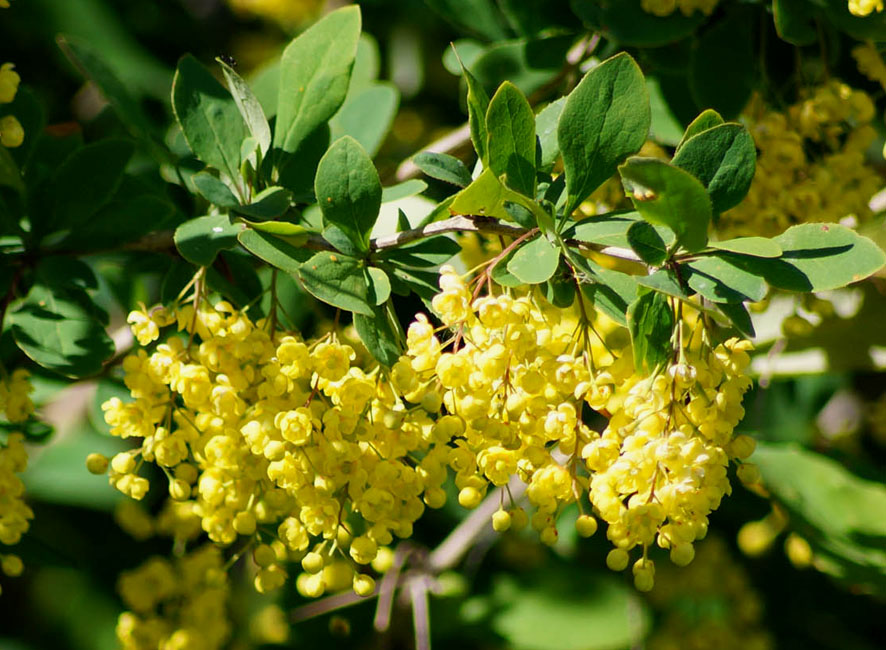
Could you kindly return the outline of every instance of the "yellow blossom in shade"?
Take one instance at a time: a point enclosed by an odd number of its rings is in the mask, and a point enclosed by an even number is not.
[[[14,69],[14,64],[10,63],[4,63],[0,68],[0,104],[5,103],[9,103],[13,101],[20,83],[20,77]]]
[[[874,12],[881,12],[884,8],[884,4],[883,0],[848,0],[848,10],[855,16],[862,17],[867,16]]]
[[[663,17],[671,14],[678,10],[684,15],[689,16],[698,11],[706,15],[711,15],[719,0],[642,0],[641,5],[643,10],[654,15]]]
[[[24,140],[24,131],[16,116],[8,115],[0,118],[0,144],[5,147],[10,148],[14,148],[20,146]]]
[[[884,63],[882,56],[876,46],[870,41],[856,45],[851,52],[853,57],[856,61],[859,71],[869,79],[878,83],[886,90],[886,63]]]
[[[9,0],[0,0],[0,8],[8,8],[10,7]]]

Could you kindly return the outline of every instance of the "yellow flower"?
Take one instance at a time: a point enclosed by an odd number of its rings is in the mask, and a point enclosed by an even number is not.
[[[17,91],[20,81],[20,76],[14,70],[14,64],[10,63],[4,63],[0,68],[0,103],[9,103],[13,101]]]
[[[0,118],[0,144],[8,148],[14,148],[20,146],[24,140],[24,132],[22,126],[15,116],[8,115]]]

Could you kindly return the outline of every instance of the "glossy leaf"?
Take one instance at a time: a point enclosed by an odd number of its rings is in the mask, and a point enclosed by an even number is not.
[[[348,6],[330,13],[303,32],[289,44],[282,55],[274,137],[274,146],[288,153],[295,153],[307,139],[336,113],[344,101],[347,93],[361,28],[360,8],[356,6]]]
[[[431,177],[463,188],[471,184],[472,180],[471,173],[462,161],[448,154],[432,152],[420,152],[413,157],[413,162],[422,172]]]
[[[732,122],[711,128],[691,137],[683,143],[671,163],[693,174],[706,187],[711,198],[713,210],[718,213],[723,212],[739,204],[747,194],[755,174],[756,156],[756,148],[753,138],[744,126]]]
[[[368,316],[373,315],[373,306],[368,297],[368,284],[362,263],[357,259],[338,253],[323,252],[315,254],[299,268],[298,276],[306,290],[319,300],[338,308]]]
[[[653,266],[659,266],[664,263],[668,256],[668,246],[662,236],[658,233],[653,225],[645,221],[636,221],[627,229],[627,239],[631,247],[644,262]]]
[[[230,188],[220,179],[208,171],[202,171],[193,175],[191,179],[199,194],[210,203],[216,206],[224,208],[232,208],[239,205],[239,201],[234,195]]]
[[[839,288],[867,278],[886,264],[886,253],[873,242],[850,229],[836,224],[809,223],[792,227],[773,239],[783,249],[783,255],[776,259],[762,259],[754,261],[754,270],[760,273],[772,287],[793,291],[821,291]]]
[[[249,85],[244,81],[236,71],[224,62],[220,62],[224,76],[231,94],[248,130],[259,146],[262,156],[266,155],[271,145],[271,133],[268,121],[260,104]]]
[[[354,314],[353,324],[361,340],[375,359],[385,366],[390,367],[396,363],[403,352],[384,307],[376,307],[373,311],[373,315],[369,316],[358,313]]]
[[[707,192],[701,182],[687,172],[658,159],[634,157],[619,167],[623,183],[636,209],[644,219],[653,224],[668,226],[677,236],[677,241],[691,253],[703,248],[707,242],[707,230],[712,214],[711,202]]]
[[[334,140],[346,135],[351,136],[361,144],[370,156],[375,156],[391,127],[399,104],[400,94],[395,85],[388,83],[373,83],[373,84],[347,97],[341,108],[330,121],[331,136]]]
[[[623,53],[605,61],[588,72],[567,98],[558,124],[558,143],[562,153],[566,177],[567,201],[566,212],[570,213],[601,184],[615,173],[617,167],[626,157],[640,150],[647,137],[651,121],[648,95],[642,73],[632,58]]]
[[[312,255],[311,251],[303,247],[297,247],[278,237],[271,234],[251,229],[245,229],[238,233],[237,238],[241,245],[251,253],[277,268],[292,275],[297,275],[301,263],[306,262]]]
[[[560,154],[560,150],[557,138],[559,121],[567,98],[563,97],[548,104],[536,117],[536,131],[541,151],[539,166],[543,171],[553,166]]]
[[[716,256],[706,256],[687,263],[684,268],[689,270],[687,282],[690,287],[705,298],[717,303],[729,302],[756,301],[762,300],[768,292],[768,288],[763,278],[746,269],[753,270],[753,266],[733,263],[724,257]]]
[[[503,178],[505,185],[529,197],[534,198],[536,183],[535,157],[536,151],[535,120],[531,107],[523,94],[511,83],[505,82],[499,88],[491,100],[486,114],[488,162],[488,167],[498,176]]]
[[[390,296],[391,290],[391,284],[387,274],[382,269],[375,267],[366,267],[367,277],[366,276],[368,290],[367,293],[367,298],[370,304],[378,306],[386,302]]]
[[[17,345],[34,361],[44,367],[69,377],[80,377],[92,375],[100,371],[104,362],[114,354],[114,345],[95,313],[91,298],[86,292],[79,289],[35,284],[26,297],[8,316],[11,331]]]
[[[444,264],[461,251],[461,246],[452,238],[445,236],[435,236],[412,243],[382,251],[379,255],[385,260],[405,266],[422,268],[438,266]]]
[[[228,215],[216,215],[194,218],[180,225],[175,231],[174,240],[179,253],[188,261],[199,266],[211,266],[220,251],[230,249],[236,245],[238,233],[242,230],[242,226],[231,223]]]
[[[641,293],[637,299],[627,309],[627,320],[631,338],[635,363],[643,365],[651,372],[669,359],[673,353],[671,339],[675,322],[673,310],[666,295],[655,291],[648,290]]]
[[[507,263],[507,270],[522,282],[528,284],[538,284],[546,281],[552,277],[559,265],[560,249],[554,245],[545,236],[540,236],[520,246]]]
[[[334,143],[320,161],[315,181],[315,193],[322,212],[325,230],[339,231],[360,251],[368,251],[370,234],[378,216],[381,203],[382,191],[377,171],[368,155],[359,143],[347,135]]]
[[[239,179],[241,143],[247,135],[247,129],[236,103],[230,94],[194,56],[186,55],[178,63],[172,89],[172,107],[183,134],[191,150],[202,162],[223,172],[231,179]]]
[[[255,220],[270,220],[285,214],[292,204],[292,194],[284,188],[277,186],[272,186],[265,189],[254,197],[252,202],[246,205],[238,205],[234,208],[234,212]]]
[[[773,239],[763,237],[751,236],[749,237],[741,237],[728,240],[718,241],[709,241],[708,246],[713,249],[745,255],[753,257],[770,258],[774,258],[778,257],[782,254],[782,250],[779,244]]]

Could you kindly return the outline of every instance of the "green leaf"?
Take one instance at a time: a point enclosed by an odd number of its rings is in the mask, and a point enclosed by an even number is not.
[[[373,316],[373,306],[368,297],[368,285],[362,261],[339,253],[332,253],[324,251],[316,254],[309,259],[299,268],[298,276],[306,290],[319,300],[338,308],[368,316]]]
[[[557,137],[559,121],[567,98],[562,97],[547,105],[536,117],[535,129],[538,136],[541,153],[539,168],[546,171],[552,167],[560,155],[560,150]]]
[[[198,60],[187,54],[178,63],[172,89],[172,107],[183,134],[191,150],[204,163],[219,170],[236,182],[239,177],[241,143],[247,135],[247,129],[236,103],[228,92]]]
[[[84,40],[68,36],[60,36],[57,41],[62,51],[83,76],[92,81],[115,111],[123,124],[134,135],[141,138],[148,138],[153,129],[139,104],[111,67],[107,64],[102,55]]]
[[[673,349],[671,339],[675,322],[674,314],[667,296],[656,291],[646,290],[641,292],[638,298],[628,307],[627,314],[628,327],[630,332],[635,362],[638,366],[645,366],[651,372],[667,361],[671,357]]]
[[[558,126],[558,143],[563,156],[567,190],[567,215],[575,210],[581,202],[606,180],[614,174],[619,163],[642,147],[648,135],[651,119],[648,95],[642,73],[630,55],[622,53],[605,61],[590,71],[569,95],[563,109]]]
[[[223,208],[232,208],[239,205],[239,201],[234,195],[230,188],[219,178],[208,171],[202,171],[195,174],[191,177],[193,183],[200,195],[213,205]]]
[[[635,280],[639,285],[685,300],[690,297],[686,290],[682,287],[681,283],[673,270],[669,268],[664,268],[658,270],[647,276],[635,276]]]
[[[636,300],[638,293],[638,279],[630,275],[604,268],[592,260],[576,254],[570,254],[569,261],[576,271],[576,276],[581,284],[582,293],[591,301],[595,308],[604,313],[620,324],[627,326],[626,313],[629,305]]]
[[[571,277],[564,279],[556,275],[541,286],[547,301],[556,307],[564,309],[569,307],[573,304],[575,299],[576,289],[574,282]]]
[[[238,233],[242,230],[242,226],[231,223],[228,215],[214,215],[195,218],[180,225],[176,230],[174,236],[174,241],[179,252],[186,260],[199,266],[211,266],[220,251],[230,249],[236,245]]]
[[[504,206],[506,189],[491,169],[487,169],[466,188],[457,194],[449,207],[450,213],[458,215],[476,215],[506,219],[511,218]]]
[[[658,159],[634,157],[619,167],[623,183],[636,209],[644,219],[653,224],[668,226],[676,233],[678,242],[690,252],[701,250],[707,243],[707,230],[712,214],[711,201],[702,183],[689,173]]]
[[[644,221],[636,221],[627,229],[627,238],[630,246],[644,262],[653,266],[659,266],[664,263],[668,255],[668,246],[663,238],[652,224]]]
[[[750,7],[733,5],[732,10],[703,33],[698,39],[692,52],[689,70],[689,83],[693,98],[699,107],[711,107],[730,120],[738,116],[749,100],[756,86],[756,54],[754,50],[755,39],[754,34],[759,19],[756,12]]]
[[[732,303],[718,303],[716,306],[723,315],[726,316],[736,329],[745,336],[753,338],[756,335],[752,320],[746,306],[740,302]]]
[[[502,574],[496,583],[493,595],[495,600],[490,607],[492,628],[505,639],[508,647],[517,650],[611,650],[636,646],[645,637],[650,618],[644,604],[626,584],[611,577],[548,567],[544,572],[523,577],[519,584],[515,578]]]
[[[606,246],[625,248],[631,248],[627,236],[627,230],[641,219],[640,215],[635,211],[630,212],[591,217],[582,220],[563,231],[562,236],[564,240],[574,240]]]
[[[405,266],[422,268],[439,266],[447,262],[461,251],[460,245],[450,237],[444,236],[437,236],[382,251],[379,255],[387,261]]]
[[[782,250],[779,244],[774,240],[769,238],[754,236],[742,237],[721,241],[709,241],[708,246],[713,249],[755,257],[768,258],[775,258],[782,255]]]
[[[752,459],[759,466],[767,491],[790,513],[790,527],[808,541],[813,551],[813,566],[852,586],[854,592],[886,594],[886,546],[882,543],[886,536],[886,485],[854,475],[836,461],[793,444],[759,443]]]
[[[323,222],[326,230],[332,229],[340,232],[360,251],[368,251],[370,234],[378,216],[381,203],[382,190],[377,172],[369,156],[358,142],[349,136],[345,136],[334,143],[320,161],[315,182],[315,193],[323,214]]]
[[[19,168],[9,151],[6,147],[0,147],[0,187],[5,186],[12,188],[18,192],[23,193],[25,188]]]
[[[467,87],[467,105],[469,120],[469,128],[472,142],[479,159],[484,165],[488,167],[488,151],[487,147],[488,137],[486,118],[489,102],[488,96],[482,85],[467,68],[462,64],[463,73]]]
[[[864,17],[855,16],[848,9],[848,3],[840,2],[840,0],[816,0],[817,5],[824,5],[825,20],[853,38],[859,40],[866,40],[881,41],[886,40],[886,16],[881,12],[875,11]]]
[[[705,256],[684,265],[683,268],[689,270],[687,284],[700,295],[715,303],[753,301],[762,300],[768,292],[768,288],[763,278],[753,273],[753,265],[733,264],[730,260],[720,256]]]
[[[341,108],[330,121],[331,135],[334,140],[345,135],[351,136],[361,144],[370,156],[375,156],[391,127],[398,108],[400,95],[395,85],[388,83],[374,83],[347,98]]]
[[[706,109],[701,113],[688,125],[678,146],[676,151],[679,152],[680,148],[692,137],[720,125],[725,124],[723,119],[714,109]]]
[[[427,184],[423,181],[416,179],[411,179],[392,186],[382,188],[382,203],[387,203],[414,196],[423,192],[427,189]]]
[[[75,228],[85,223],[105,204],[112,198],[123,178],[125,168],[134,151],[134,146],[128,140],[104,139],[78,149],[65,160],[56,173],[51,186],[50,194],[55,200],[52,220],[46,227],[45,233],[60,228]]]
[[[783,249],[783,255],[776,259],[764,259],[754,260],[754,271],[760,273],[772,287],[803,292],[836,289],[867,278],[886,264],[886,253],[868,238],[859,235],[849,228],[835,224],[809,223],[792,227],[773,239]]]
[[[271,133],[268,121],[258,100],[249,86],[232,67],[219,60],[229,90],[248,130],[259,146],[262,156],[266,156],[271,144]]]
[[[494,41],[503,39],[506,35],[502,21],[498,17],[495,3],[491,0],[425,0],[432,9],[461,30],[478,35],[487,40]]]
[[[646,85],[650,100],[651,122],[651,139],[660,144],[674,146],[680,142],[683,132],[682,124],[673,111],[663,93],[660,80],[654,77],[646,77]]]
[[[296,247],[282,239],[271,234],[250,229],[244,229],[237,235],[237,239],[244,248],[254,255],[275,267],[293,275],[297,275],[300,265],[312,256],[312,252],[304,247]]]
[[[391,290],[391,284],[387,274],[381,268],[373,267],[366,267],[367,275],[366,279],[368,288],[367,295],[368,301],[372,304],[378,306],[386,302],[390,296]]]
[[[559,264],[560,254],[560,249],[554,245],[545,236],[539,236],[519,247],[507,264],[508,271],[525,284],[538,284],[546,281],[551,278],[556,271]]]
[[[723,212],[739,204],[748,192],[755,173],[756,147],[753,138],[744,126],[733,123],[716,126],[691,137],[683,143],[671,163],[691,173],[700,180],[707,189],[711,199],[713,210],[718,213]]]
[[[572,0],[570,4],[574,12],[593,27],[601,32],[607,40],[611,40],[623,45],[646,47],[656,47],[679,41],[692,33],[706,20],[706,16],[700,11],[693,12],[690,16],[684,16],[680,11],[676,11],[665,17],[658,17],[644,10],[640,0]]]
[[[389,278],[392,284],[392,290],[396,288],[406,290],[402,292],[398,291],[399,295],[408,295],[411,290],[413,292],[423,299],[429,301],[439,291],[438,284],[439,275],[435,272],[431,272],[420,270],[397,267],[389,267],[390,274]]]
[[[471,173],[462,161],[448,154],[432,152],[420,152],[413,157],[413,161],[418,168],[428,176],[463,188],[471,184],[472,180]]]
[[[256,195],[251,203],[246,205],[238,205],[234,207],[234,212],[256,220],[270,220],[285,214],[292,204],[292,195],[290,191],[278,186],[274,186],[266,188]]]
[[[347,93],[361,29],[361,18],[359,6],[347,6],[330,13],[303,32],[289,44],[282,55],[279,80],[279,90],[274,139],[274,146],[288,153],[295,153],[306,140],[338,111],[345,99]]]
[[[69,377],[81,377],[95,374],[101,370],[103,363],[114,354],[114,345],[96,316],[91,297],[85,292],[79,289],[50,286],[38,283],[33,286],[26,297],[9,316],[12,333],[16,343],[33,361],[44,367]]]
[[[781,39],[794,45],[803,46],[810,45],[818,41],[818,33],[815,22],[816,14],[814,6],[807,0],[773,0],[772,8],[776,31]]]
[[[98,281],[92,269],[84,262],[76,258],[59,256],[42,258],[36,268],[36,275],[43,284],[53,287],[84,290],[98,288]]]
[[[535,155],[536,151],[535,120],[532,110],[525,96],[512,83],[504,82],[490,101],[486,116],[486,122],[488,133],[487,147],[488,151],[488,167],[499,177],[503,176],[505,185],[529,197],[534,198],[536,185]]]
[[[375,359],[385,366],[389,367],[394,365],[402,354],[402,350],[384,307],[374,309],[371,317],[359,313],[354,314],[353,323],[361,340]]]

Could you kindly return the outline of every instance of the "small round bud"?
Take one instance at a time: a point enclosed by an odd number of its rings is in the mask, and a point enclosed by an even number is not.
[[[523,508],[521,507],[510,510],[511,518],[511,529],[515,531],[521,530],[527,526],[529,522],[528,516]]]
[[[315,551],[310,551],[301,561],[302,566],[305,571],[311,574],[316,574],[323,570],[325,565],[325,561],[322,555]]]
[[[629,560],[629,555],[625,550],[618,548],[612,550],[607,554],[606,563],[609,568],[614,571],[622,571],[627,567]]]
[[[108,458],[102,454],[98,453],[90,453],[86,459],[86,464],[87,470],[92,474],[97,475],[106,474],[109,464]]]
[[[257,526],[255,516],[250,512],[239,512],[234,518],[233,523],[233,527],[236,532],[240,534],[249,536],[254,534]]]
[[[432,391],[425,394],[421,399],[420,406],[426,411],[430,413],[436,413],[440,411],[442,404],[442,395],[437,391]]]
[[[132,454],[126,452],[122,452],[115,455],[112,459],[110,464],[115,473],[122,474],[129,474],[135,469],[136,463],[135,459]]]
[[[253,558],[256,564],[261,567],[267,567],[273,564],[277,561],[277,556],[273,548],[266,544],[260,544],[253,550]]]
[[[481,492],[476,488],[469,486],[459,491],[458,500],[461,506],[470,509],[476,508],[482,500],[483,496]]]
[[[189,485],[193,485],[196,481],[199,475],[198,469],[194,465],[187,463],[181,463],[174,469],[174,476],[178,479],[185,481]]]
[[[598,528],[598,521],[591,515],[584,514],[579,516],[576,522],[576,532],[582,537],[588,538],[594,535]]]
[[[371,596],[374,592],[375,588],[375,580],[371,577],[365,574],[355,574],[353,581],[353,590],[358,596],[365,597]]]
[[[690,543],[685,543],[672,546],[670,552],[670,558],[673,563],[678,566],[686,566],[691,563],[695,556],[694,546]]]
[[[191,487],[188,483],[181,479],[173,479],[169,484],[169,493],[173,500],[180,501],[187,500],[191,494]]]
[[[425,491],[424,496],[424,502],[429,508],[436,509],[443,507],[445,505],[447,498],[446,492],[440,488],[430,488]]]
[[[812,563],[814,557],[812,549],[810,545],[805,539],[794,533],[790,533],[785,540],[785,551],[789,560],[795,567],[800,569],[809,567]]]
[[[546,526],[540,533],[540,539],[545,545],[549,546],[553,546],[557,543],[558,539],[558,532],[555,526]]]
[[[761,482],[761,475],[756,464],[744,462],[737,468],[737,475],[743,484],[748,485],[753,485]]]
[[[500,509],[492,515],[492,523],[493,529],[497,532],[502,533],[506,531],[511,527],[512,521],[511,515],[507,512],[501,509]]]
[[[4,555],[0,561],[0,570],[6,575],[10,577],[17,577],[23,572],[24,566],[22,560],[16,555],[10,554],[8,555]]]
[[[729,445],[728,449],[730,456],[742,460],[749,458],[753,453],[756,447],[756,441],[750,436],[742,434],[733,439]]]

